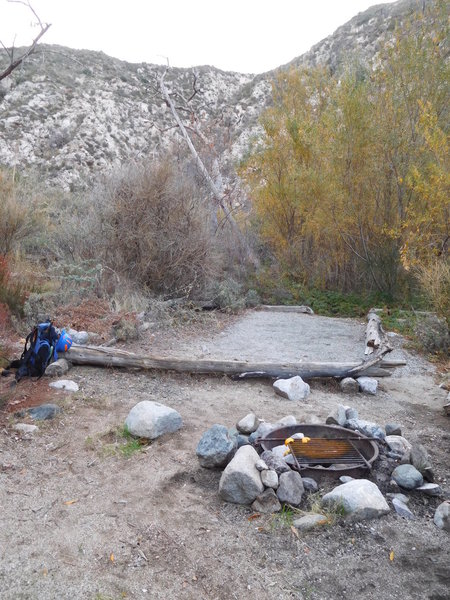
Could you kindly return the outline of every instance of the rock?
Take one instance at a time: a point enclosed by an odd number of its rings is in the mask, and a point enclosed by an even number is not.
[[[450,501],[445,501],[439,505],[435,512],[434,518],[433,520],[437,527],[446,531],[450,532]]]
[[[386,496],[393,499],[396,498],[402,502],[403,504],[407,504],[409,502],[410,498],[404,494],[400,493],[387,493]]]
[[[326,424],[344,426],[347,420],[346,412],[348,407],[339,404],[335,410],[329,415],[326,420]]]
[[[358,377],[357,380],[359,387],[360,392],[372,395],[376,395],[378,385],[378,381],[374,378],[368,377]]]
[[[250,413],[240,420],[236,425],[237,430],[241,433],[248,435],[252,433],[258,429],[259,424],[259,420],[254,413]]]
[[[258,459],[255,466],[256,466],[257,470],[261,472],[265,470],[268,470],[268,466],[267,465],[262,459]]]
[[[237,447],[239,448],[245,445],[249,445],[250,444],[248,436],[242,435],[238,435],[237,437],[236,435]]]
[[[428,453],[424,446],[420,444],[416,444],[411,448],[410,453],[410,462],[423,476],[428,482],[433,482],[434,478],[434,475]]]
[[[267,435],[276,428],[276,425],[266,422],[261,422],[258,427],[254,432],[250,434],[249,439],[249,443],[254,443],[256,439],[265,437]]]
[[[399,452],[388,451],[386,455],[386,456],[395,460],[396,461],[401,461],[404,455],[405,454],[397,453]]]
[[[293,415],[287,415],[276,422],[276,428],[283,427],[292,426],[297,424],[297,420],[295,416]]]
[[[404,437],[397,435],[386,435],[385,440],[386,443],[391,450],[402,457],[407,451],[411,450],[412,446]]]
[[[180,414],[175,410],[157,402],[149,401],[141,401],[131,409],[125,421],[125,425],[129,433],[134,436],[149,439],[155,439],[166,433],[172,433],[178,430],[182,425],[182,419]]]
[[[33,420],[48,420],[52,419],[61,412],[61,408],[57,405],[48,403],[49,404],[43,404],[39,406],[28,409],[28,413]]]
[[[344,393],[354,394],[352,393],[357,393],[359,390],[359,385],[358,381],[353,378],[349,377],[347,377],[343,379],[339,382],[340,388]]]
[[[305,400],[310,393],[310,386],[306,383],[303,380],[299,375],[288,379],[280,379],[274,382],[273,387],[277,394],[292,401],[300,401]]]
[[[392,503],[395,509],[396,513],[400,515],[402,517],[413,520],[415,518],[413,514],[406,504],[402,502],[399,498],[395,497],[397,498],[393,498]]]
[[[39,428],[35,425],[23,423],[19,423],[14,426],[15,430],[22,433],[27,434],[31,434],[37,432]]]
[[[259,458],[255,449],[250,446],[242,446],[236,453],[223,472],[219,484],[219,493],[222,499],[229,502],[240,504],[251,504],[265,490],[259,472],[256,468],[256,463]]]
[[[437,484],[433,483],[426,483],[421,486],[419,486],[416,490],[426,495],[431,496],[438,496],[442,495],[442,491],[441,487]]]
[[[400,436],[402,435],[401,431],[401,427],[399,424],[393,423],[389,423],[385,425],[386,436],[397,435],[395,436]]]
[[[401,487],[405,489],[411,490],[415,489],[423,484],[423,477],[421,473],[412,465],[403,464],[405,465],[400,465],[393,470],[392,476],[393,480]]]
[[[280,446],[275,446],[271,451],[274,455],[282,459],[286,459],[284,455],[287,450],[287,447],[284,445],[278,445]]]
[[[350,476],[340,476],[339,479],[340,482],[341,480],[341,483],[347,483],[354,480],[354,478]]]
[[[48,365],[45,371],[45,375],[51,377],[60,377],[66,374],[69,370],[69,365],[68,361],[64,358],[59,358],[59,359]]]
[[[84,331],[77,331],[73,329],[69,329],[68,333],[70,337],[71,337],[74,344],[79,345],[85,345],[87,344],[89,340],[89,336],[88,332]]]
[[[265,470],[261,472],[261,480],[264,486],[268,488],[271,488],[275,490],[278,488],[279,484],[278,476],[275,470],[269,469],[271,470]]]
[[[293,526],[301,532],[305,532],[310,530],[318,526],[325,525],[328,523],[328,519],[324,515],[316,514],[309,514],[304,516],[293,521]]]
[[[349,406],[346,410],[346,420],[357,419],[358,419],[358,413],[357,409],[350,407]]]
[[[340,506],[345,514],[351,519],[356,521],[369,519],[378,518],[390,511],[389,506],[378,488],[373,482],[363,479],[354,479],[354,480],[336,487],[322,498],[323,505],[328,506]]]
[[[298,472],[289,470],[289,472],[283,472],[279,478],[279,486],[277,490],[277,495],[280,502],[294,506],[300,505],[303,493],[304,493],[304,488],[301,476]]]
[[[345,426],[350,429],[360,431],[364,435],[370,437],[374,437],[381,440],[385,440],[385,434],[381,427],[378,424],[360,419],[351,419],[346,422]]]
[[[256,498],[252,505],[252,509],[256,512],[264,513],[265,514],[269,514],[280,511],[282,507],[273,489],[269,488]]]
[[[316,481],[312,478],[308,477],[302,477],[302,480],[305,491],[312,493],[316,493],[318,490],[318,485]]]
[[[64,390],[70,392],[75,392],[79,391],[79,387],[77,383],[71,380],[68,380],[62,379],[49,383],[49,387],[56,389]]]
[[[284,459],[279,457],[275,455],[270,451],[264,451],[261,455],[261,459],[265,462],[270,469],[275,470],[278,475],[281,475],[281,473],[291,471],[290,467],[289,467]]]
[[[201,466],[207,468],[216,468],[225,467],[233,457],[237,448],[237,438],[230,435],[229,431],[222,425],[216,424],[204,433],[197,446],[196,453]]]

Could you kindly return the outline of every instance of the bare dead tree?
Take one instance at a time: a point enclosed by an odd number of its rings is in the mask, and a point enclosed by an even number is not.
[[[39,33],[28,47],[25,52],[16,57],[15,56],[15,50],[14,43],[11,48],[7,48],[0,40],[1,45],[6,52],[9,60],[9,65],[2,71],[0,71],[0,81],[8,76],[18,67],[22,64],[24,60],[34,52],[39,41],[52,25],[48,23],[43,23],[30,3],[29,0],[7,0],[8,2],[13,3],[22,4],[28,8],[33,14],[37,21],[37,24],[39,28]]]

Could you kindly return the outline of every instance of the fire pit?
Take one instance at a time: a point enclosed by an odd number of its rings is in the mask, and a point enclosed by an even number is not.
[[[271,450],[277,446],[283,445],[285,440],[297,433],[302,433],[305,437],[310,438],[307,443],[297,440],[290,444],[291,453],[288,458],[288,462],[292,468],[298,471],[304,476],[337,478],[342,475],[347,474],[353,477],[364,476],[377,458],[379,453],[377,444],[370,439],[356,432],[337,426],[298,424],[274,430],[258,441],[264,450]]]

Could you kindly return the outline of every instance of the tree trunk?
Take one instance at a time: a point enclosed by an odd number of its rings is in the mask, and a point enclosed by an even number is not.
[[[382,326],[380,317],[374,312],[370,311],[367,317],[368,322],[366,330],[366,342],[365,355],[371,354],[382,346],[385,338],[385,334]]]

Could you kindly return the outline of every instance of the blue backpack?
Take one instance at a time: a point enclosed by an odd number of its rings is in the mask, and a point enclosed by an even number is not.
[[[15,377],[18,383],[23,377],[32,376],[42,377],[49,363],[57,358],[56,346],[60,337],[51,321],[48,321],[35,326],[27,337],[25,343],[24,350],[19,361],[19,365]]]

